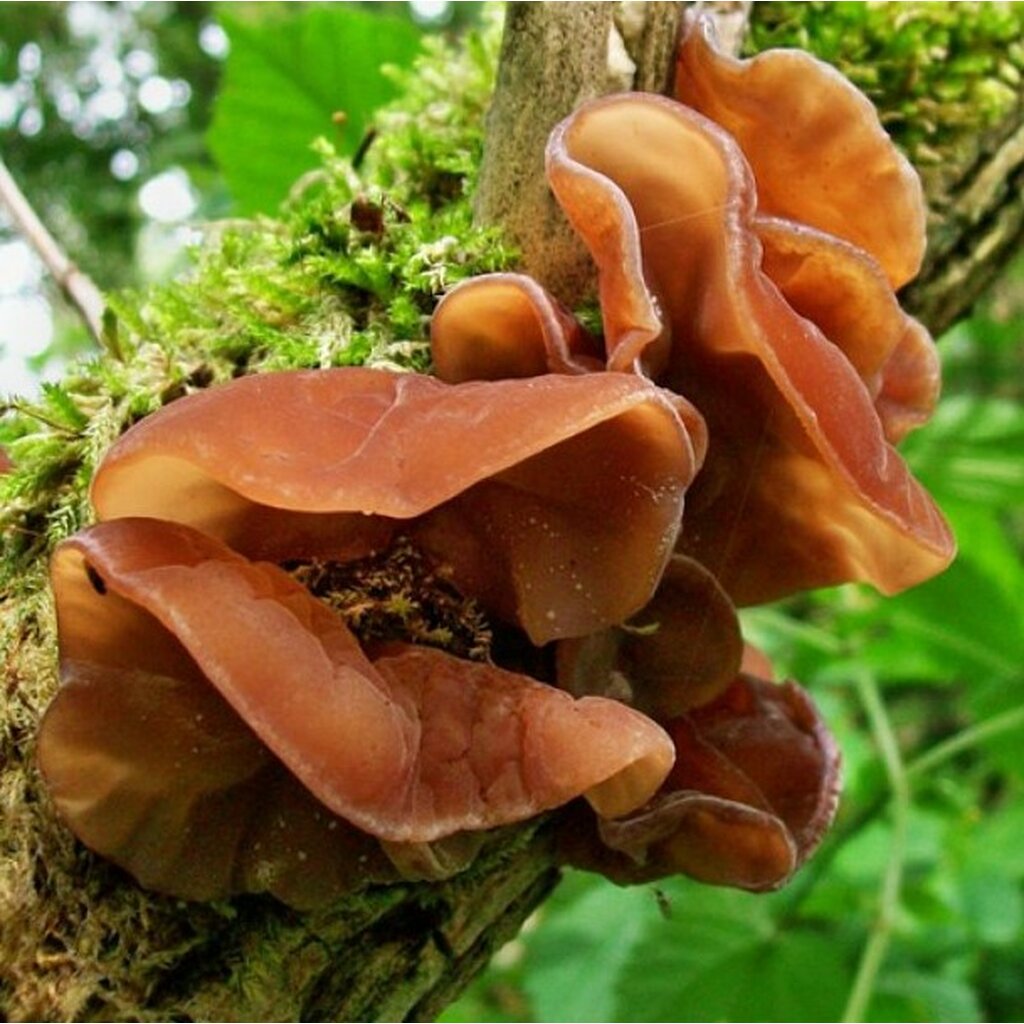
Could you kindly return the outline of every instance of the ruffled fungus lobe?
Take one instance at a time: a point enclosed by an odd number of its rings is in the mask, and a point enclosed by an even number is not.
[[[677,55],[676,98],[724,128],[739,145],[757,180],[759,212],[798,222],[851,242],[878,261],[894,289],[916,276],[924,254],[926,208],[920,181],[912,166],[891,143],[870,100],[833,67],[798,49],[772,49],[744,61],[718,50],[711,20],[690,14]]]
[[[581,635],[625,619],[649,600],[672,550],[686,491],[703,458],[703,421],[686,403],[631,375],[595,374],[448,385],[436,379],[364,369],[259,374],[177,402],[132,428],[110,451],[94,479],[91,496],[99,518],[157,516],[192,525],[249,556],[277,561],[307,557],[347,560],[381,548],[400,526],[421,548],[452,567],[455,584],[497,616],[520,625],[538,645],[556,637]]]
[[[623,95],[598,100],[581,108],[554,130],[548,152],[548,177],[569,218],[590,247],[598,267],[609,367],[639,367],[691,400],[708,421],[709,458],[690,493],[680,548],[710,569],[738,604],[758,603],[804,589],[853,580],[865,580],[890,594],[940,572],[953,556],[954,544],[940,513],[887,440],[872,395],[853,363],[814,323],[798,314],[764,270],[755,183],[743,155],[728,134],[699,114],[660,96]],[[901,391],[896,379],[886,380],[885,365],[892,358],[901,369],[919,364],[920,339],[905,342],[906,324],[897,316],[899,330],[883,356],[864,361],[865,375],[881,374],[875,392],[888,398]],[[906,425],[893,413],[894,434]]]
[[[438,305],[431,322],[432,358],[435,375],[449,383],[539,376],[545,373],[579,373],[604,369],[604,358],[599,343],[589,335],[569,312],[529,276],[512,273],[498,273],[467,279],[448,292]]]
[[[564,640],[557,645],[558,684],[569,693],[614,695],[662,722],[715,699],[736,676],[745,653],[739,623],[732,604],[713,576],[696,561],[677,554],[670,562],[652,601],[626,623],[582,638]]]
[[[795,684],[775,684],[741,674],[718,698],[666,724],[676,746],[677,762],[664,787],[645,808],[616,820],[599,820],[596,829],[566,828],[562,832],[564,852],[571,864],[600,871],[619,883],[645,882],[680,872],[707,883],[764,891],[781,887],[816,848],[834,816],[839,786],[839,756],[830,734],[807,696]]]
[[[53,562],[63,685],[44,717],[39,738],[39,764],[58,808],[86,844],[124,867],[153,889],[195,899],[265,888],[297,906],[317,905],[348,889],[394,875],[379,849],[350,825],[382,840],[392,861],[402,865],[417,857],[391,844],[420,844],[529,817],[582,794],[604,815],[619,816],[648,801],[673,764],[672,742],[653,721],[615,701],[591,697],[575,700],[566,693],[488,664],[469,663],[436,650],[399,645],[371,662],[341,619],[276,566],[248,560],[191,527],[154,519],[125,518],[93,526],[60,545]]]

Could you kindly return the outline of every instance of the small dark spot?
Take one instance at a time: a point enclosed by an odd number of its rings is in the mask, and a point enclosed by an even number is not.
[[[186,384],[190,387],[199,389],[208,387],[213,383],[214,377],[214,373],[212,369],[205,364],[200,364],[191,371],[186,379]]]
[[[107,586],[105,582],[93,566],[86,564],[86,570],[87,576],[94,590],[100,595],[105,595],[107,591]]]
[[[377,132],[375,128],[371,127],[365,133],[354,154],[351,162],[354,169],[358,170],[370,147],[376,138]]]
[[[358,197],[352,201],[350,214],[352,225],[360,231],[379,236],[384,232],[384,213],[382,207],[363,197]]]

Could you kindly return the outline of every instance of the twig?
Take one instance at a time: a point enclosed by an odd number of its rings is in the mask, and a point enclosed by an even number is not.
[[[906,765],[906,774],[908,779],[915,780],[925,775],[940,764],[948,760],[957,754],[993,737],[1024,726],[1024,707],[1016,707],[1008,710],[962,730],[956,733],[925,751]]]
[[[873,737],[883,760],[892,795],[892,832],[889,855],[881,885],[878,912],[861,956],[856,975],[842,1018],[844,1024],[863,1021],[871,999],[878,974],[887,952],[900,898],[906,854],[911,802],[911,790],[904,763],[875,680],[868,672],[858,672],[856,680],[857,690],[867,714]]]
[[[36,252],[72,306],[76,309],[96,341],[102,343],[102,323],[105,300],[94,282],[70,260],[41,221],[5,165],[0,158],[0,199],[9,211],[15,226]]]

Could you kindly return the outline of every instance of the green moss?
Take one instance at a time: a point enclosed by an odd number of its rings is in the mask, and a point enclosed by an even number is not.
[[[1021,78],[1024,71],[1024,5],[980,2],[936,3],[785,2],[755,5],[747,51],[751,53],[776,45],[804,48],[837,67],[872,99],[892,137],[918,166],[940,163],[965,133],[988,131],[1021,103]]]

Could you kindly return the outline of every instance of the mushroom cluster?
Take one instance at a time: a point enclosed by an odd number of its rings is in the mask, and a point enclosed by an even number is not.
[[[744,646],[734,607],[847,580],[866,580],[891,593],[935,574],[952,558],[953,542],[940,515],[891,445],[932,411],[938,378],[932,342],[893,297],[921,261],[923,205],[915,176],[886,140],[868,103],[832,71],[805,55],[778,51],[742,63],[720,55],[699,21],[683,37],[676,100],[632,93],[591,102],[553,131],[548,150],[549,182],[598,266],[604,337],[593,337],[534,280],[514,273],[470,279],[443,298],[431,325],[436,378],[359,368],[262,374],[180,399],[129,430],[108,452],[91,485],[98,523],[61,544],[52,560],[63,683],[40,725],[39,764],[58,811],[85,843],[155,890],[198,900],[264,890],[299,908],[317,906],[373,881],[445,877],[471,862],[482,832],[571,803],[560,828],[565,860],[629,882],[675,873],[761,891],[781,885],[817,845],[835,810],[839,755],[810,700],[794,683],[776,684],[762,655]],[[494,643],[456,651],[440,626],[421,636],[365,629],[367,597],[341,607],[331,589],[354,565],[383,564],[397,545],[430,567],[423,580],[463,600],[493,627]],[[415,598],[407,581],[383,598],[399,620]],[[855,163],[860,192],[836,184],[839,161]]]

